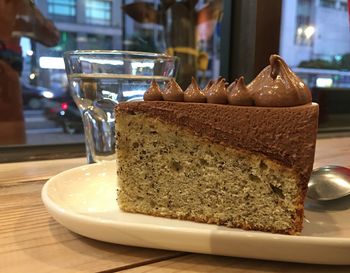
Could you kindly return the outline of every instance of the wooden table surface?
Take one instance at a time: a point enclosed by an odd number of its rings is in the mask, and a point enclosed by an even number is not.
[[[248,273],[259,272],[350,272],[350,266],[332,266],[299,264],[207,255],[133,247],[106,243],[82,237],[66,229],[50,217],[41,201],[40,192],[43,185],[50,177],[64,170],[85,164],[85,158],[72,159],[13,163],[0,164],[0,272],[133,272],[244,272]],[[322,139],[317,140],[315,167],[328,164],[337,164],[350,167],[350,137]]]

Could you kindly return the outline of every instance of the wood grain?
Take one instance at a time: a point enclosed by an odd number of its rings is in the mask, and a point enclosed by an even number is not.
[[[269,272],[274,273],[280,272],[287,273],[291,272],[306,273],[350,273],[350,266],[334,266],[316,265],[292,263],[276,262],[258,260],[228,257],[196,254],[191,254],[184,256],[171,259],[160,262],[138,267],[121,272],[134,273],[177,273],[181,272],[192,273],[253,273],[265,273]]]
[[[14,182],[19,183],[24,181],[46,179],[63,171],[86,164],[86,158],[75,158],[71,159],[51,160],[39,161],[35,161],[12,163],[4,163],[0,164],[0,185],[10,184]]]
[[[315,168],[326,165],[338,165],[350,167],[350,137],[345,137],[341,138],[336,138],[318,139],[316,143],[316,147],[315,162],[314,166]]]
[[[146,264],[150,262],[179,256],[181,253],[168,251],[131,247],[105,243],[82,237],[69,231],[51,218],[46,211],[40,199],[40,192],[45,180],[33,180],[26,183],[23,182],[24,177],[18,176],[22,179],[21,183],[12,182],[0,183],[0,272],[94,272],[116,270],[133,267],[133,264]],[[39,172],[41,177],[46,172]],[[44,162],[42,166],[48,166]]]

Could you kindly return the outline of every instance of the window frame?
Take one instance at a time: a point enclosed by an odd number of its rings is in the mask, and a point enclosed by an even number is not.
[[[222,33],[222,47],[221,51],[226,58],[221,57],[221,75],[231,82],[242,75],[244,75],[246,83],[252,81],[258,73],[266,66],[268,61],[266,57],[279,52],[281,19],[282,13],[282,0],[266,0],[262,1],[256,0],[238,0],[232,1],[228,0],[224,0],[224,9]]]

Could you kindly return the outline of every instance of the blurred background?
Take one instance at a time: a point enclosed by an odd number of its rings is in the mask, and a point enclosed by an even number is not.
[[[309,86],[313,94],[313,100],[320,104],[320,133],[339,132],[350,132],[350,34],[348,0],[272,0],[256,1],[204,0],[192,1],[150,0],[146,1],[118,0],[35,0],[35,7],[47,18],[52,21],[59,32],[59,41],[55,46],[47,47],[24,34],[20,41],[23,64],[20,82],[23,99],[23,107],[26,135],[26,145],[37,145],[67,143],[80,143],[84,141],[80,116],[69,94],[62,53],[66,51],[80,49],[130,50],[154,52],[166,52],[180,57],[181,65],[178,80],[183,88],[187,86],[193,74],[202,87],[211,79],[223,76],[229,81],[233,81],[237,76],[244,75],[247,83],[252,80],[261,69],[268,64],[268,58],[271,53],[279,53],[288,64]]]

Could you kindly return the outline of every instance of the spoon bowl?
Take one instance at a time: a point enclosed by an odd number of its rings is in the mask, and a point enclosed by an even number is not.
[[[345,196],[350,194],[350,169],[343,167],[339,166],[329,165],[314,170],[311,175],[308,185],[308,190],[307,195],[310,199],[323,201],[330,200],[334,200]]]

